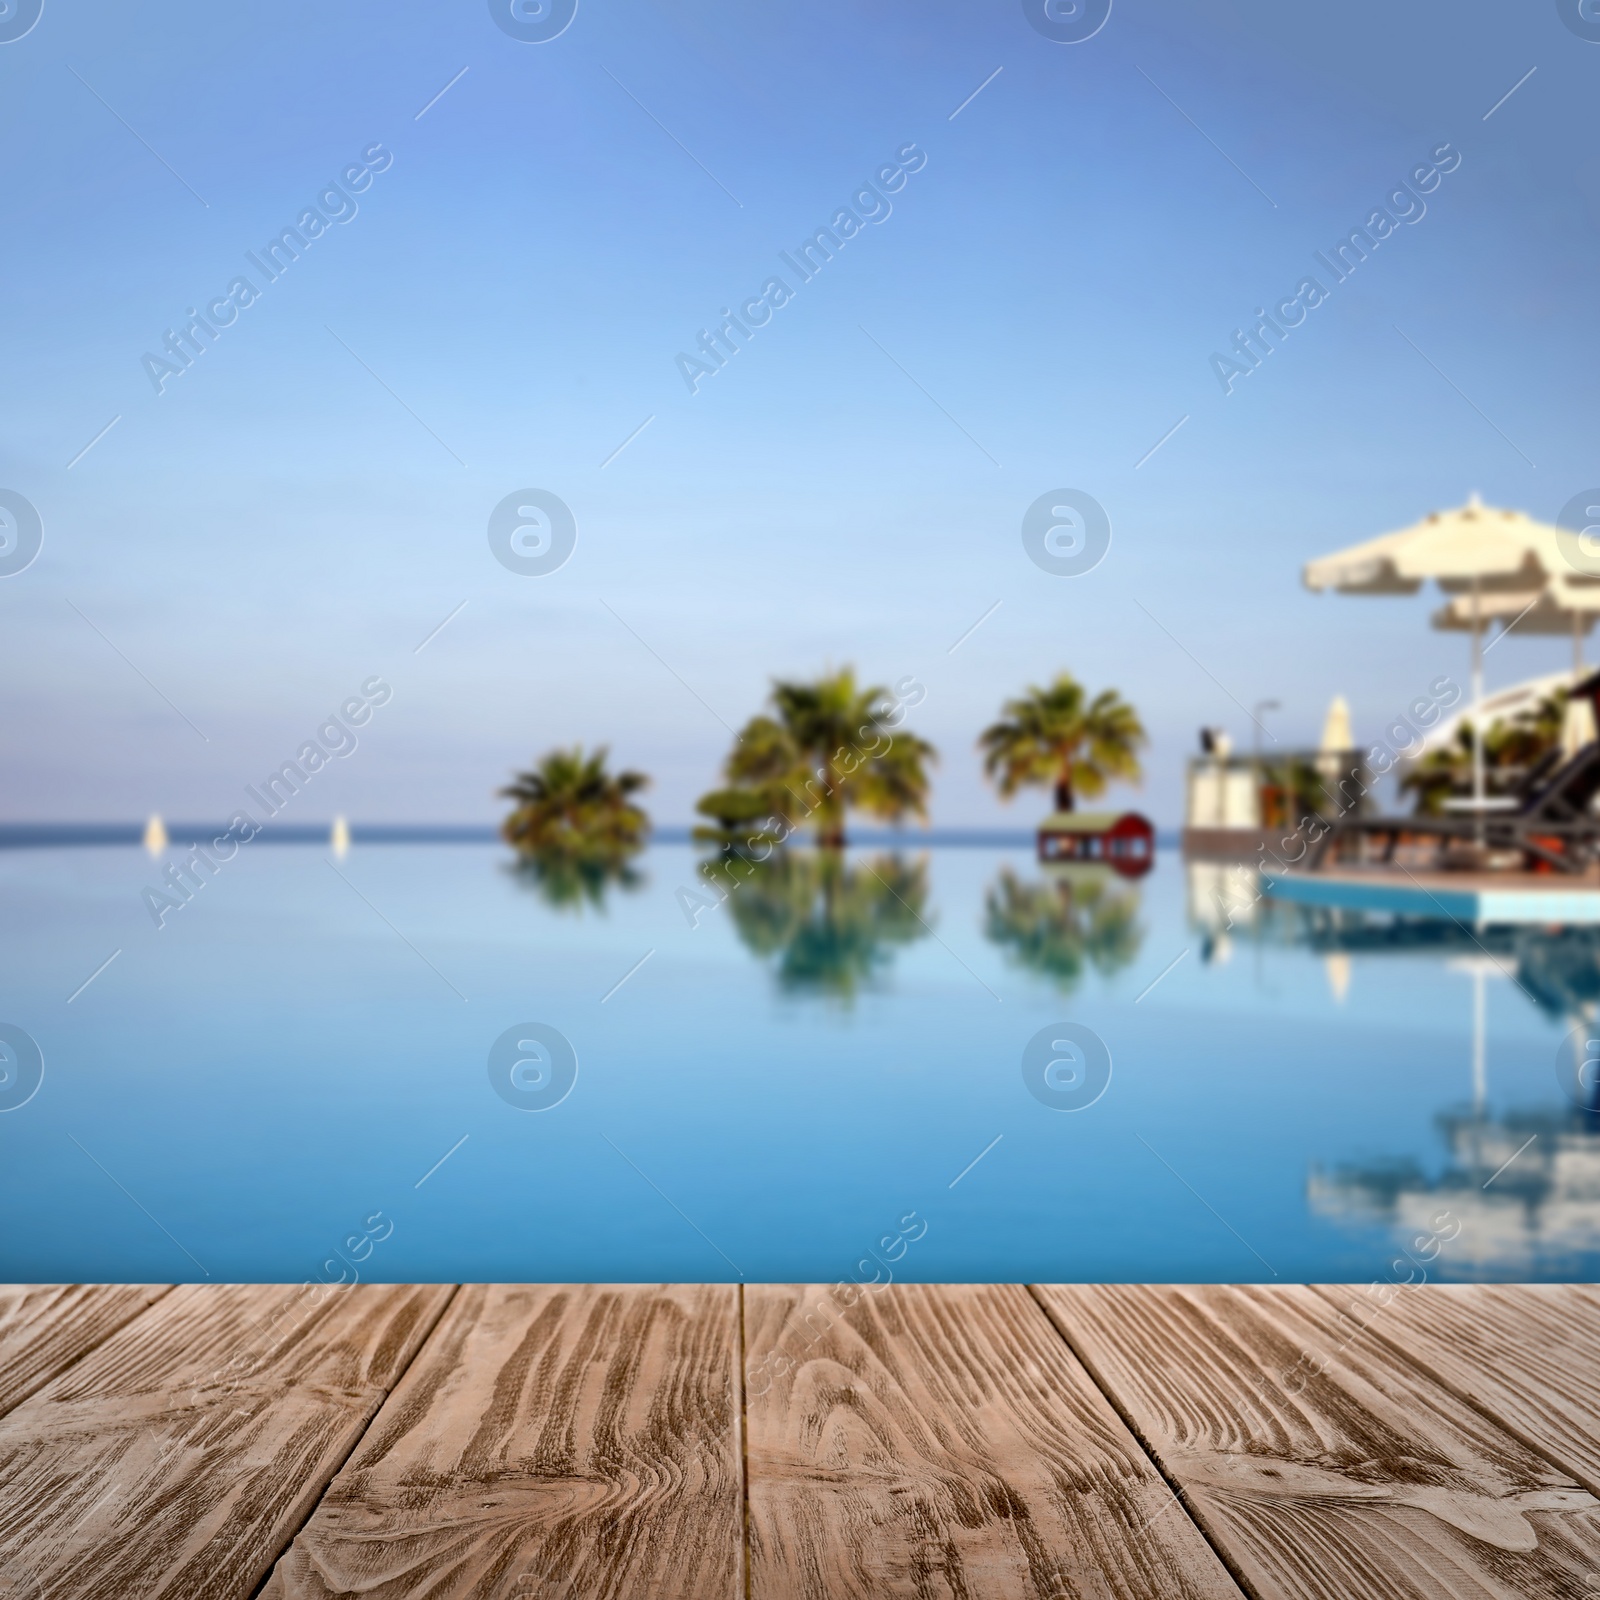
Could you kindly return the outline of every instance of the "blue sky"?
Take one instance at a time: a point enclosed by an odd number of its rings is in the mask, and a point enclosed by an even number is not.
[[[1550,4],[1350,4],[1333,12],[1229,0],[1183,8],[1120,0],[1093,40],[1059,45],[1032,29],[1019,4],[776,7],[586,0],[558,39],[520,43],[483,6],[282,5],[268,15],[181,4],[150,10],[49,0],[34,29],[0,48],[0,115],[9,161],[0,484],[37,506],[46,532],[38,560],[0,583],[0,709],[10,736],[3,819],[223,815],[373,674],[394,687],[360,739],[299,801],[304,818],[489,821],[509,770],[557,742],[598,741],[653,776],[656,817],[681,823],[771,678],[849,662],[877,682],[913,675],[928,688],[913,725],[942,749],[933,813],[941,824],[1030,822],[1039,805],[1001,806],[981,781],[972,741],[1008,694],[1061,668],[1133,699],[1153,734],[1140,806],[1177,821],[1181,765],[1202,722],[1249,734],[1244,705],[1281,700],[1268,724],[1283,742],[1315,740],[1330,695],[1344,692],[1367,738],[1442,672],[1465,675],[1465,641],[1427,629],[1433,601],[1309,596],[1298,583],[1304,560],[1479,493],[1546,519],[1599,476],[1591,399],[1600,160],[1591,126],[1600,55]],[[1210,360],[1445,141],[1462,159],[1390,239],[1226,396]],[[1059,486],[1092,494],[1111,516],[1112,549],[1092,573],[1058,578],[1030,563],[1018,531],[1028,504]],[[559,495],[577,519],[578,547],[557,573],[524,578],[495,562],[485,532],[493,506],[526,486]],[[803,286],[781,261],[907,143],[926,156],[891,207]],[[247,261],[375,143],[394,159],[275,283]],[[791,279],[794,301],[691,395],[675,358],[775,273]],[[158,396],[140,359],[243,273],[262,295]],[[1490,685],[1563,665],[1562,642],[1512,639],[1490,657]]]

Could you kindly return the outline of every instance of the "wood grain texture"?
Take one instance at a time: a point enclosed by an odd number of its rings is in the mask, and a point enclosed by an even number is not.
[[[737,1600],[743,1593],[738,1367],[738,1289],[734,1286],[500,1286],[466,1287],[264,1589],[263,1600],[327,1600],[331,1597],[537,1600]]]
[[[1592,1492],[1600,1495],[1600,1294],[1591,1288],[1571,1285],[1493,1286],[1432,1286],[1400,1293],[1382,1313],[1374,1315],[1369,1297],[1347,1286],[1329,1286],[1318,1290],[1331,1304],[1369,1322],[1374,1333],[1452,1390],[1495,1416],[1513,1433],[1567,1469]]]
[[[1136,1443],[1026,1291],[1018,1286],[901,1285],[872,1291],[772,1285],[746,1288],[749,1537],[752,1600],[843,1600],[847,1597],[979,1597],[983,1600],[1233,1597],[1240,1593]]]
[[[1315,1597],[1319,1600],[1501,1600],[1509,1596],[1588,1597],[1600,1568],[1600,1501],[1491,1421],[1459,1401],[1369,1333],[1341,1322],[1328,1302],[1307,1287],[1054,1286],[1037,1291],[1089,1368],[1184,1492],[1189,1509],[1254,1593],[1262,1597]]]
[[[0,1414],[6,1413],[169,1291],[165,1285],[8,1285],[0,1287]]]
[[[0,1568],[20,1593],[50,1600],[243,1600],[252,1594],[410,1360],[452,1293],[448,1286],[256,1287],[207,1285],[176,1289],[0,1420]]]

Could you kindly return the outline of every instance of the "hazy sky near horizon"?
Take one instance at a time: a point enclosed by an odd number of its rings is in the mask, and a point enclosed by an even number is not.
[[[1436,600],[1311,596],[1299,584],[1305,560],[1480,494],[1547,520],[1600,475],[1595,443],[1600,49],[1564,24],[1557,0],[1287,8],[1268,0],[1120,1],[1089,41],[1055,43],[1012,1],[752,9],[711,0],[584,0],[559,38],[521,43],[483,5],[235,8],[48,0],[34,29],[0,48],[0,121],[9,157],[0,485],[38,508],[45,543],[29,568],[0,580],[0,704],[8,745],[0,820],[223,816],[374,674],[394,695],[293,805],[295,818],[488,821],[508,772],[556,743],[597,742],[654,775],[653,814],[682,823],[771,678],[852,662],[867,679],[927,686],[911,725],[941,748],[933,819],[947,825],[1031,822],[1044,800],[1003,807],[983,782],[972,742],[1006,696],[1063,668],[1134,701],[1153,735],[1144,790],[1118,792],[1166,824],[1179,819],[1181,766],[1203,722],[1249,741],[1248,705],[1278,699],[1267,724],[1282,742],[1315,742],[1330,695],[1344,692],[1364,740],[1444,672],[1465,681],[1466,641],[1426,626]],[[1094,496],[1111,518],[1111,550],[1091,573],[1061,578],[1031,563],[1019,532],[1029,504],[1062,486]],[[486,530],[494,506],[523,487],[559,496],[577,520],[576,551],[556,573],[522,577],[495,561]],[[1343,284],[1316,262],[1446,142],[1461,160]],[[926,160],[809,283],[783,261],[909,144]],[[691,394],[676,358],[777,275],[794,298]],[[1210,358],[1312,275],[1329,294],[1227,395]],[[377,145],[352,206],[271,283],[249,260]],[[143,359],[242,276],[260,296],[157,394]],[[1490,686],[1565,665],[1565,643],[1511,638],[1489,656]]]

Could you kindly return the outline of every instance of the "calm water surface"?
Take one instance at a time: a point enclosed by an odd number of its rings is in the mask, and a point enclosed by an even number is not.
[[[1592,1278],[1600,1264],[1600,1122],[1574,1102],[1566,1037],[1600,999],[1600,946],[1589,932],[1406,927],[1253,903],[1250,877],[1164,857],[1140,884],[1052,877],[1022,849],[854,850],[835,868],[802,851],[715,899],[690,847],[654,847],[626,886],[528,879],[495,847],[362,845],[335,866],[321,847],[254,844],[157,931],[139,899],[160,868],[134,848],[0,851],[5,986],[0,1017],[38,1041],[45,1077],[29,1102],[0,1115],[0,1279],[757,1280],[1368,1280],[1418,1276],[1409,1248],[1434,1278]],[[545,1111],[522,1108],[560,1089],[561,1037],[578,1061],[570,1093]]]

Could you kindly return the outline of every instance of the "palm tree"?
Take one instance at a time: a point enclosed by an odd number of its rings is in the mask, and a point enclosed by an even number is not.
[[[844,846],[846,813],[851,807],[894,822],[910,814],[925,819],[929,780],[925,766],[938,757],[932,745],[887,723],[900,704],[881,686],[859,688],[849,667],[811,683],[775,681],[771,696],[773,714],[758,714],[745,725],[723,767],[730,786],[703,797],[697,809],[721,822],[724,834],[747,832],[738,825],[749,821],[758,835],[784,836],[805,821],[813,824],[819,846],[838,848]],[[754,819],[771,819],[772,829],[763,829]]]
[[[586,756],[581,745],[569,750],[552,750],[499,794],[519,802],[502,825],[502,836],[525,857],[579,861],[618,861],[642,848],[649,828],[648,816],[629,798],[649,784],[647,776],[631,770],[611,775],[606,769],[608,750],[603,746]]]
[[[1089,701],[1085,689],[1065,671],[1045,690],[1032,685],[1025,696],[1005,702],[1003,719],[986,728],[978,742],[985,752],[985,770],[992,778],[998,774],[1000,793],[1009,799],[1022,785],[1054,782],[1057,810],[1072,810],[1077,796],[1098,797],[1113,779],[1136,781],[1142,776],[1137,752],[1148,740],[1135,709],[1108,688]]]
[[[1562,743],[1570,692],[1558,686],[1549,696],[1544,697],[1533,706],[1524,708],[1513,717],[1506,751],[1506,761],[1515,765],[1532,766],[1544,755]]]
[[[696,802],[696,812],[712,820],[707,824],[696,825],[692,831],[693,841],[719,845],[726,851],[741,853],[775,841],[774,816],[767,797],[759,789],[731,787],[708,792]]]

